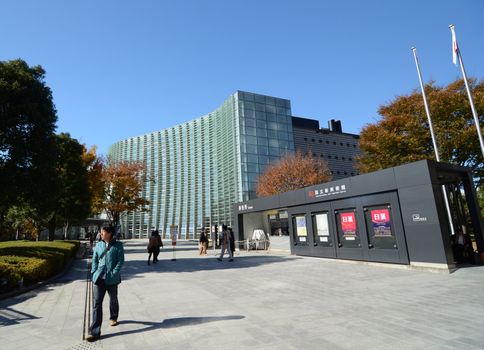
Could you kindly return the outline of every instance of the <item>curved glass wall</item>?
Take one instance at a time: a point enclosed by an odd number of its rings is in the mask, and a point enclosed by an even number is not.
[[[294,152],[294,146],[290,100],[238,91],[232,95],[216,110],[195,120],[152,133],[119,141],[110,147],[109,156],[114,160],[133,160],[145,162],[149,173],[155,181],[146,185],[142,195],[150,201],[149,212],[130,212],[122,216],[121,227],[123,234],[133,237],[147,237],[150,231],[156,227],[165,237],[175,225],[182,239],[194,238],[198,228],[222,224],[233,225],[232,207],[234,203],[255,198],[255,189],[257,177],[269,162],[277,160],[282,154]]]

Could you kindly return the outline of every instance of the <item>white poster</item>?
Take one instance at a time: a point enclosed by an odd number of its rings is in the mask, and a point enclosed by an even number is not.
[[[330,235],[329,230],[328,219],[328,215],[327,213],[323,213],[321,214],[317,214],[316,217],[317,235],[320,236],[328,236]]]

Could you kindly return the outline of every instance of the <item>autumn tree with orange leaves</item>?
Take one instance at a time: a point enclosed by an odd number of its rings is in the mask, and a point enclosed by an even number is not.
[[[321,183],[327,182],[331,180],[331,174],[326,162],[318,158],[314,158],[309,156],[305,156],[299,152],[295,154],[289,154],[282,157],[277,163],[268,165],[263,173],[259,176],[256,191],[258,197],[270,196],[297,189]]]
[[[389,103],[380,107],[379,112],[381,119],[375,123],[366,125],[361,131],[360,144],[363,154],[357,158],[357,167],[360,172],[365,173],[424,159],[435,159],[429,126],[420,91],[414,90],[411,94],[399,96]],[[476,128],[471,111],[463,80],[459,79],[446,86],[438,86],[431,82],[425,85],[426,93],[440,155],[440,161],[472,168],[477,187],[481,183],[484,173],[484,164],[478,140]],[[484,80],[478,81],[472,78],[470,83],[477,113],[480,117],[481,129],[484,122]]]
[[[104,200],[102,206],[113,226],[117,227],[120,217],[123,212],[138,211],[147,212],[149,201],[142,197],[142,191],[146,182],[151,182],[152,180],[147,174],[145,164],[141,162],[125,161],[115,162],[107,160],[102,173],[102,178],[104,193]]]

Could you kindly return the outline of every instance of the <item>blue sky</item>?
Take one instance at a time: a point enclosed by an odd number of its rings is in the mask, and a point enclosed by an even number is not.
[[[104,155],[112,143],[124,138],[158,130],[199,117],[215,109],[236,89],[291,99],[293,115],[318,119],[324,127],[330,118],[341,119],[344,131],[358,133],[364,125],[378,120],[378,107],[418,87],[418,79],[410,47],[417,46],[424,81],[434,80],[441,86],[460,77],[460,70],[452,64],[450,24],[455,24],[457,36],[468,75],[484,79],[484,0],[439,1],[352,1],[256,0],[130,1],[0,0],[0,60],[22,58],[32,65],[40,64],[47,70],[46,82],[51,87],[58,112],[58,132],[65,131],[89,146],[96,145]]]

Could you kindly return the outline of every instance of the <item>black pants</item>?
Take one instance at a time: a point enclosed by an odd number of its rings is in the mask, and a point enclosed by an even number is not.
[[[104,279],[99,278],[94,286],[93,291],[93,319],[92,323],[90,327],[90,334],[96,336],[100,336],[101,332],[101,327],[103,315],[102,305],[105,294],[108,292],[110,300],[110,319],[117,321],[118,317],[119,310],[119,306],[117,294],[118,285],[106,285]]]
[[[153,262],[157,262],[158,260],[158,256],[160,252],[160,248],[154,248],[153,250],[149,252],[148,262],[150,261],[152,254],[153,256]]]

